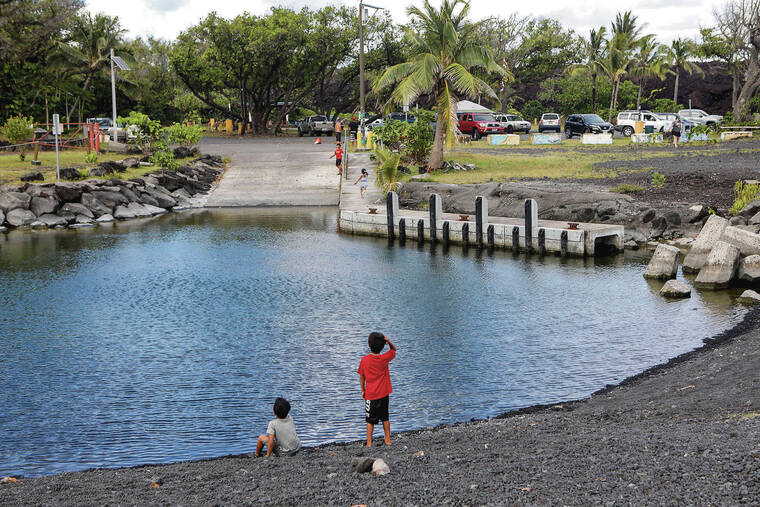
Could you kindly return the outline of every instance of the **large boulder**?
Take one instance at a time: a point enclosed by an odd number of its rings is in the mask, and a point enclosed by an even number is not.
[[[760,254],[760,235],[756,234],[754,228],[745,229],[743,228],[730,226],[725,228],[720,239],[739,248],[740,251],[743,256],[756,255]]]
[[[5,221],[5,214],[0,208],[0,227]]]
[[[120,192],[131,202],[135,202],[140,203],[141,199],[136,192],[132,191],[131,189],[126,186],[121,186],[120,188]]]
[[[148,204],[154,206],[159,207],[159,205],[158,201],[151,196],[151,195],[146,192],[142,192],[141,194],[140,192],[140,199],[143,204]]]
[[[105,214],[98,217],[96,221],[99,223],[103,223],[112,222],[114,221],[114,217],[110,214]]]
[[[20,180],[25,182],[38,181],[44,181],[44,176],[42,172],[36,171],[38,172],[32,172],[25,174],[20,177]]]
[[[136,217],[148,217],[152,216],[152,213],[146,209],[143,205],[136,202],[131,202],[127,207],[127,209],[133,212]]]
[[[179,146],[173,149],[175,158],[181,159],[182,158],[188,158],[194,156],[198,154],[197,148],[191,148],[183,146]]]
[[[42,215],[47,214],[55,213],[59,206],[58,200],[42,197],[38,197],[36,196],[31,198],[30,210],[38,217]]]
[[[744,304],[751,304],[751,305],[760,303],[760,295],[756,291],[750,290],[746,290],[739,296],[738,301]]]
[[[76,215],[83,215],[89,218],[94,218],[94,214],[89,208],[82,204],[78,203],[66,203],[60,208],[64,211],[72,213]]]
[[[119,162],[125,167],[128,168],[132,168],[139,167],[140,163],[140,159],[136,157],[128,157]]]
[[[657,239],[661,237],[667,229],[667,221],[665,217],[661,216],[656,216],[651,223],[651,228],[649,232],[649,236],[653,239]]]
[[[120,172],[125,172],[126,166],[122,163],[114,161],[104,161],[97,165],[102,168],[106,171],[106,174]]]
[[[32,211],[20,208],[16,208],[8,212],[6,216],[6,222],[10,225],[15,227],[28,226],[37,221],[37,217]]]
[[[24,207],[24,200],[16,197],[15,193],[9,192],[5,192],[0,189],[0,209],[7,213],[11,210]]]
[[[105,215],[110,215],[112,212],[112,207],[107,206],[96,198],[93,194],[89,193],[83,193],[81,197],[81,203],[85,206],[92,211],[93,215],[97,217]]]
[[[218,155],[202,154],[192,162],[200,161],[212,166],[221,168],[224,165],[222,156]]]
[[[723,241],[718,241],[709,254],[705,263],[700,270],[694,282],[695,286],[708,289],[718,289],[728,287],[736,272],[740,258],[740,250],[735,246]]]
[[[663,244],[659,244],[656,249],[649,263],[643,276],[649,279],[666,279],[675,278],[677,273],[679,257],[680,257],[680,249],[674,246]]]
[[[164,214],[168,212],[166,209],[148,204],[142,204],[142,207],[152,215],[157,215]]]
[[[120,205],[126,206],[129,202],[127,198],[124,195],[117,191],[96,191],[91,194],[100,202],[112,209]]]
[[[739,211],[739,215],[744,217],[749,218],[760,212],[760,200],[754,200],[743,208],[743,209]]]
[[[61,179],[68,180],[77,180],[82,178],[82,173],[76,168],[61,168],[59,171],[59,175]]]
[[[753,283],[760,282],[760,255],[751,255],[746,257],[740,261],[737,272],[737,278],[743,281]]]
[[[667,281],[660,291],[660,295],[664,297],[671,298],[689,298],[691,294],[691,288],[682,282],[678,280],[673,279]]]
[[[75,202],[79,201],[81,196],[83,192],[83,188],[81,185],[70,183],[55,184],[55,190],[61,202]]]
[[[127,206],[117,205],[113,215],[117,219],[132,219],[136,218],[136,214],[131,210],[126,207]]]
[[[65,226],[68,224],[66,219],[55,214],[44,214],[37,218],[39,221],[43,223],[48,227]]]
[[[691,249],[684,259],[683,268],[684,272],[696,272],[700,270],[706,261],[709,254],[715,245],[720,239],[725,229],[728,225],[728,221],[724,218],[715,215],[711,215],[706,222]]]
[[[6,192],[13,197],[17,198],[21,203],[21,208],[26,209],[30,209],[31,200],[31,196],[25,192],[19,191],[10,191]]]
[[[154,188],[148,187],[145,188],[143,193],[148,195],[154,199],[159,207],[166,208],[170,208],[176,206],[177,202],[175,198],[169,193],[165,191],[162,191],[162,187],[158,186]]]
[[[56,192],[55,185],[51,184],[46,184],[40,185],[34,184],[30,184],[27,188],[25,192],[32,197],[42,197],[58,199],[57,193]]]
[[[703,205],[696,205],[689,207],[683,218],[688,223],[696,223],[700,221],[708,215],[709,211],[707,207]]]

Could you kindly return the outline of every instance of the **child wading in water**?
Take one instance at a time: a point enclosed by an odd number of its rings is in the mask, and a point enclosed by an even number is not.
[[[286,399],[279,397],[275,400],[274,407],[274,413],[277,418],[269,422],[266,434],[259,436],[256,449],[255,456],[259,457],[265,444],[267,447],[267,458],[273,454],[276,456],[291,456],[297,453],[301,449],[300,440],[297,435],[292,417],[289,415],[290,405]]]
[[[390,434],[389,409],[389,396],[392,391],[388,363],[396,357],[396,348],[392,342],[381,333],[371,332],[368,338],[368,343],[371,353],[362,357],[358,370],[360,381],[362,397],[365,401],[365,415],[367,435],[367,447],[372,446],[374,427],[378,422],[382,422],[384,433],[384,440],[386,445],[391,445]],[[387,342],[390,349],[386,354],[380,354]]]
[[[336,148],[334,152],[330,157],[331,158],[336,157],[336,165],[338,169],[338,176],[342,175],[342,165],[343,151],[341,148],[341,142],[336,142]]]
[[[368,181],[368,174],[367,170],[363,168],[360,177],[356,180],[355,185],[361,182],[360,189],[360,195],[363,199],[367,189]]]

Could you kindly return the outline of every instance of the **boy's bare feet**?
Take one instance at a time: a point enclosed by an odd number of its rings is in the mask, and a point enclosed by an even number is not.
[[[392,446],[391,441],[386,439],[387,440],[384,440],[385,445],[388,446]]]

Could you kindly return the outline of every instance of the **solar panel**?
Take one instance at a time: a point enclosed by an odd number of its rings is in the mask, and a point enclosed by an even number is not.
[[[121,70],[130,70],[130,68],[123,59],[117,56],[113,56],[113,63]]]

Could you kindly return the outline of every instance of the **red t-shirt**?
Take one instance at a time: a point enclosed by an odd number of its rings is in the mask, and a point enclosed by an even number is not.
[[[335,153],[335,155],[336,159],[341,160],[343,152],[341,148],[337,148],[334,153]]]
[[[359,374],[364,376],[365,380],[365,400],[375,400],[383,398],[393,392],[392,388],[388,366],[389,362],[395,358],[396,354],[396,350],[391,350],[381,355],[368,354],[361,359],[358,371]]]

